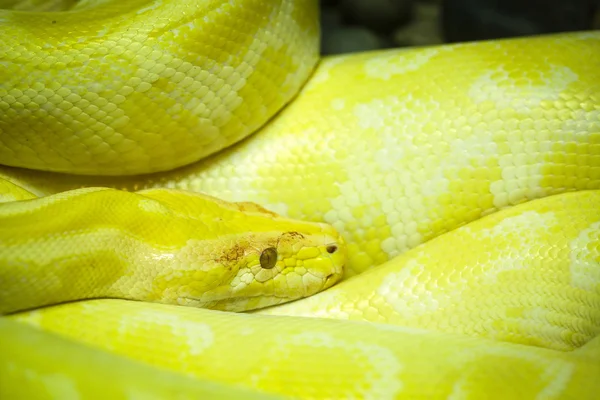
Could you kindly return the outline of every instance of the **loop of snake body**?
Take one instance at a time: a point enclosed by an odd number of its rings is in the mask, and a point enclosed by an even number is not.
[[[600,32],[585,32],[374,52],[319,58],[316,0],[247,0],[232,2],[209,0],[55,1],[3,0],[0,21],[0,313],[0,397],[37,399],[104,398],[494,399],[593,399],[600,389]]]

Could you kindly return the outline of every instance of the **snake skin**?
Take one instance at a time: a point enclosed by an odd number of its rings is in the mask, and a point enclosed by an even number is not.
[[[232,313],[192,307],[112,299],[85,300],[0,317],[0,381],[1,397],[64,398],[72,395],[126,398],[161,396],[232,398],[247,396],[326,399],[469,398],[593,399],[600,391],[600,89],[600,32],[585,32],[335,56],[318,60],[316,1],[208,1],[80,2],[70,13],[34,14],[0,11],[1,38],[14,40],[0,49],[0,112],[0,200],[33,202],[85,187],[107,187],[132,192],[176,189],[206,194],[231,202],[251,202],[288,218],[330,224],[341,236],[348,256],[343,282],[309,298],[248,313]],[[83,35],[105,31],[96,42],[77,44],[78,35],[67,35],[63,23],[82,29]],[[69,66],[90,72],[89,80],[78,81],[59,71]],[[261,53],[255,54],[248,37],[259,37]],[[237,79],[248,72],[247,57],[254,62],[248,82]],[[88,98],[71,90],[88,84]],[[185,62],[196,63],[202,72],[192,72]],[[63,51],[54,60],[46,47]],[[16,45],[25,38],[39,47]],[[211,44],[190,49],[190,41]],[[159,54],[144,49],[151,43]]]

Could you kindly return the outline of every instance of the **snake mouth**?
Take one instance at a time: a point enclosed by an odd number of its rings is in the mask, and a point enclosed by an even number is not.
[[[334,273],[332,273],[325,277],[325,282],[324,286],[327,287],[329,287],[334,284],[336,279],[336,274]]]
[[[325,290],[333,286],[339,282],[342,279],[343,275],[343,267],[339,267],[341,268],[336,268],[336,270],[328,274],[325,278],[323,282],[323,286],[321,290]]]

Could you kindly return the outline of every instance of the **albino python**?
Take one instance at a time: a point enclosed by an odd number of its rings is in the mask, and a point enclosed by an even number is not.
[[[592,399],[600,390],[600,31],[374,52],[319,58],[318,6],[315,0],[128,0],[47,1],[1,0],[0,21],[0,314],[0,399],[293,398]]]

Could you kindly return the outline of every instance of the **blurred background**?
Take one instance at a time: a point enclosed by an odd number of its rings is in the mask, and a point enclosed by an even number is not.
[[[321,0],[322,54],[326,55],[400,47],[418,46],[525,36],[552,33],[600,29],[600,0]]]

